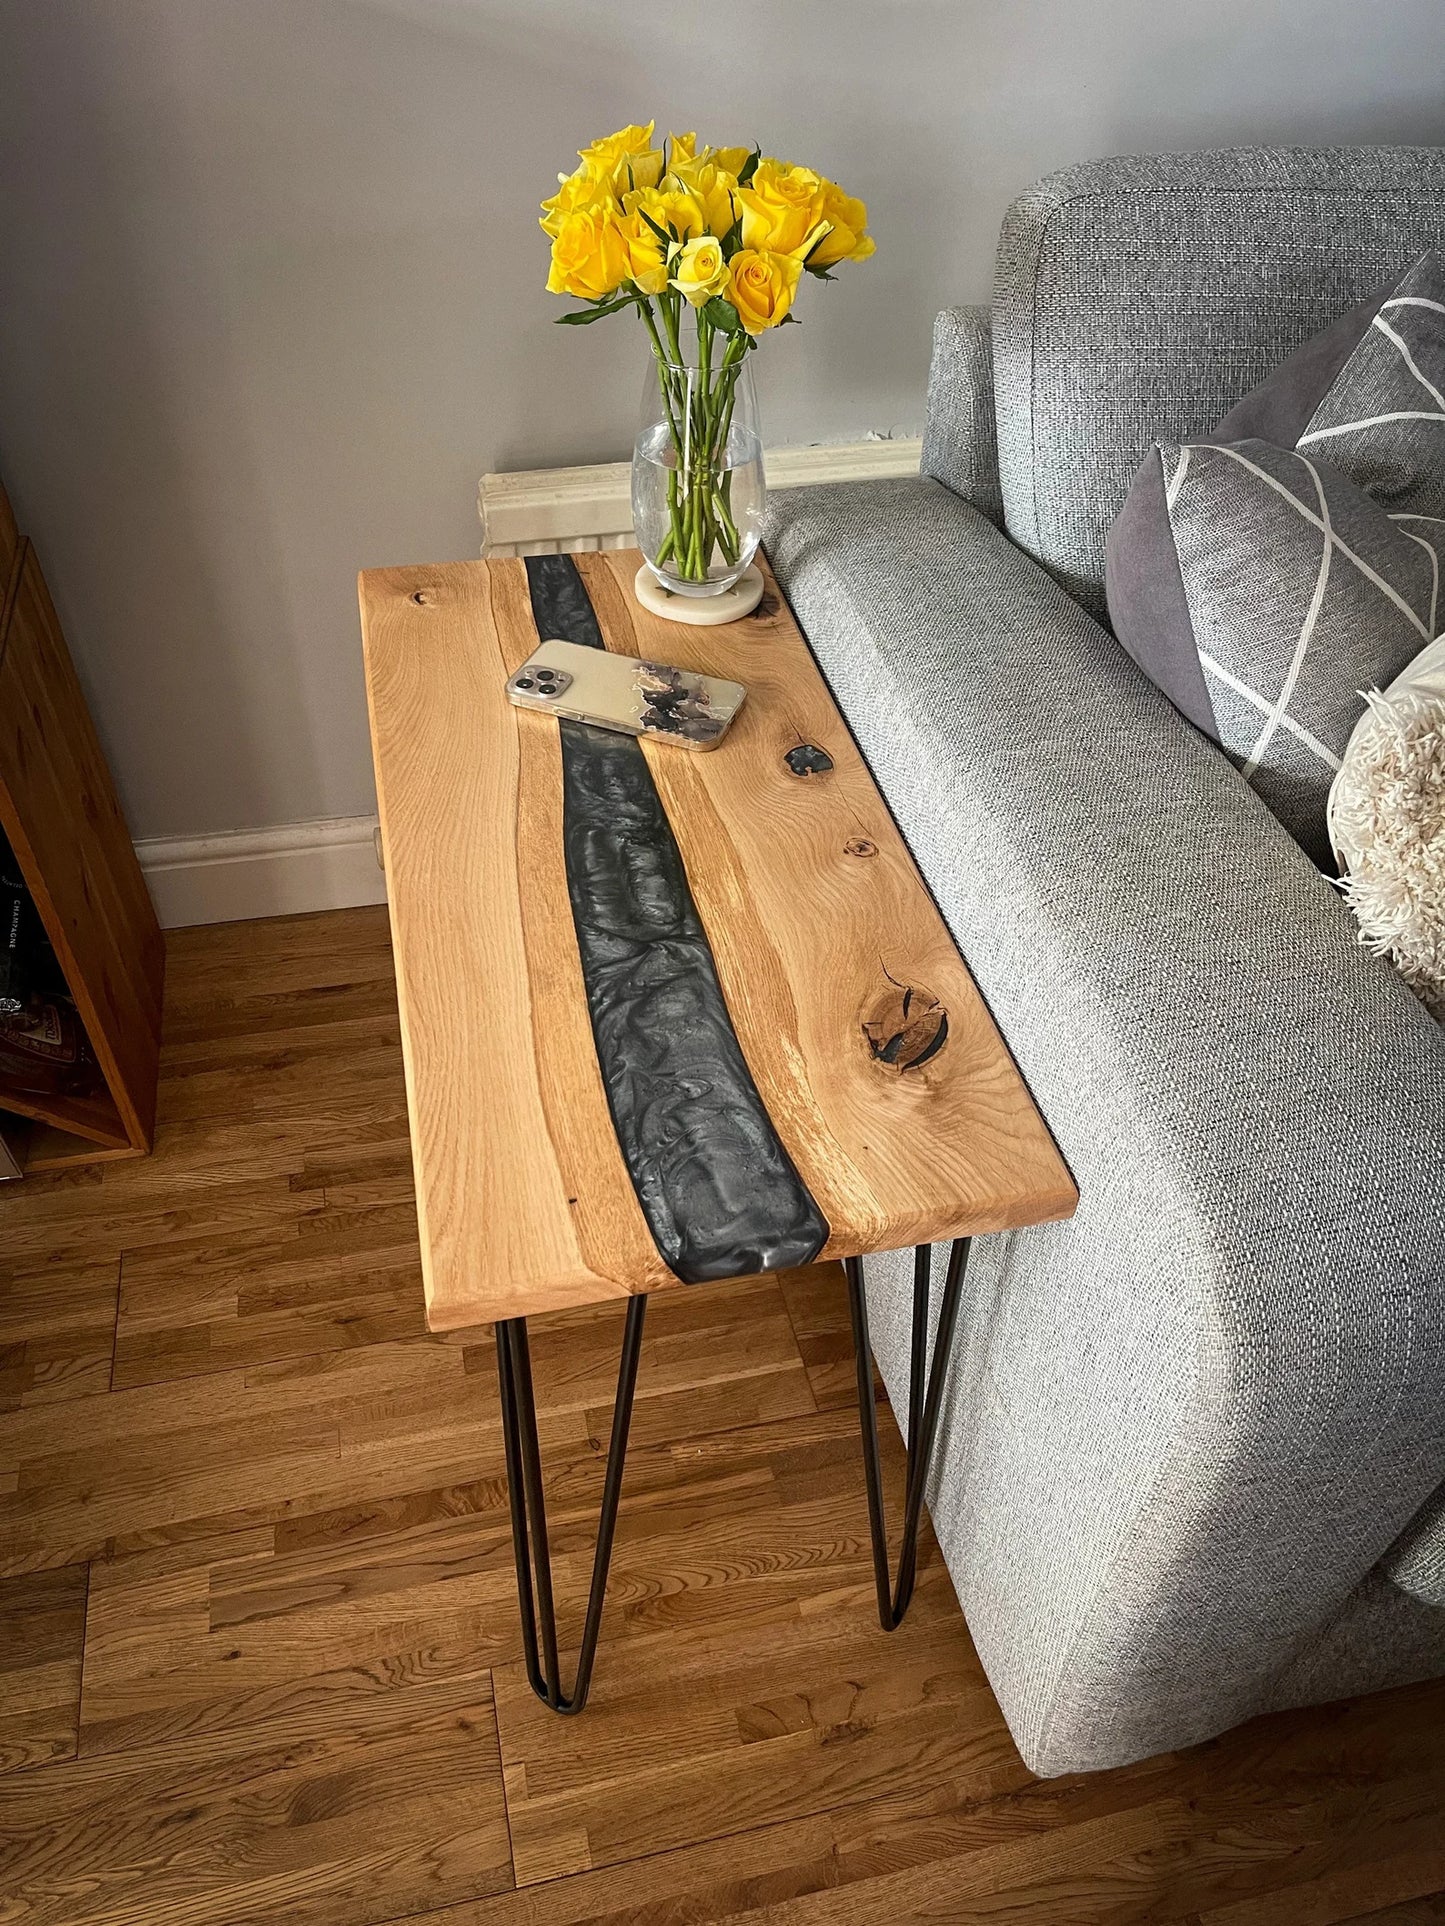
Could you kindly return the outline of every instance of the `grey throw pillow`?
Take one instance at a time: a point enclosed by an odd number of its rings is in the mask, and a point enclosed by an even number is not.
[[[1283,450],[1260,439],[1228,444],[1159,445],[1148,455],[1110,537],[1107,559],[1109,605],[1120,641],[1178,707],[1227,751],[1270,808],[1319,864],[1332,865],[1325,815],[1329,788],[1364,702],[1360,690],[1389,682],[1436,633],[1445,522],[1393,516],[1309,450]]]
[[[1206,442],[1182,450],[1162,443],[1146,457],[1106,544],[1106,593],[1115,633],[1125,649],[1186,716],[1235,756],[1249,779],[1318,862],[1331,863],[1323,806],[1334,766],[1363,707],[1362,689],[1392,675],[1435,634],[1437,577],[1445,530],[1445,264],[1432,252],[1310,341],[1235,407]]]
[[[1445,516],[1445,262],[1429,251],[1402,276],[1308,342],[1224,417],[1209,439],[1225,442],[1256,438],[1321,456],[1391,512]]]

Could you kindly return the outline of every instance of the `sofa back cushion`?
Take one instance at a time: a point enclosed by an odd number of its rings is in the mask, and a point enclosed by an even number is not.
[[[1007,531],[1093,613],[1103,613],[1104,538],[1150,445],[1201,440],[1242,397],[1311,337],[1445,240],[1445,148],[1336,148],[1332,149],[1241,149],[1103,160],[1050,176],[1013,203],[1002,226],[994,301],[993,337],[1000,474]]]

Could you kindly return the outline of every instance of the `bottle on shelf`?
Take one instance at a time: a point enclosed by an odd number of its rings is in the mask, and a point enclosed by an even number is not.
[[[18,1015],[24,1010],[27,999],[27,957],[32,946],[30,923],[34,910],[28,892],[11,860],[8,847],[0,837],[0,1017]]]
[[[36,1097],[83,1094],[96,1086],[99,1074],[86,1035],[40,917],[8,842],[0,833],[0,1109],[6,1093]]]

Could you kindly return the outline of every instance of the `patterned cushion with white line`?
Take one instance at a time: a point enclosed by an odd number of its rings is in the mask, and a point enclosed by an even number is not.
[[[1106,581],[1111,616],[1120,642],[1175,704],[1225,750],[1282,823],[1322,867],[1332,866],[1325,813],[1329,787],[1364,703],[1360,690],[1389,682],[1436,632],[1445,523],[1409,510],[1392,514],[1310,449],[1285,450],[1260,439],[1231,443],[1159,444],[1146,458],[1107,544]]]
[[[1224,442],[1257,438],[1322,456],[1392,513],[1445,517],[1445,262],[1428,251],[1404,275],[1349,311],[1297,351],[1224,417],[1210,438]]]

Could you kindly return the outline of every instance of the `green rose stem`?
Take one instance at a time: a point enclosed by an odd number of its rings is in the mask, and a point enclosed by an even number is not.
[[[671,438],[675,449],[680,448],[680,436],[667,371],[667,359],[659,333],[650,298],[642,296],[639,301],[639,310],[648,329],[658,367],[660,388],[667,415]],[[677,472],[675,468],[668,475],[668,504],[670,527],[659,549],[657,560],[662,563],[674,552],[681,553],[683,536],[677,485]]]
[[[710,404],[711,366],[711,329],[699,313],[697,320],[698,362],[695,411],[697,419],[693,443],[692,489],[694,504],[692,537],[695,580],[706,580],[712,545],[712,529],[708,511],[712,479],[712,462]]]
[[[707,582],[713,550],[718,549],[729,567],[737,561],[741,546],[730,503],[731,475],[727,457],[738,371],[748,342],[743,334],[731,334],[715,376],[713,363],[714,327],[699,310],[696,315],[698,353],[695,373],[690,380],[683,358],[680,333],[683,296],[670,289],[654,298],[640,294],[638,302],[658,366],[659,385],[675,459],[668,475],[668,527],[655,559],[659,565],[671,560],[682,580]]]
[[[719,381],[719,391],[723,397],[720,413],[721,423],[718,438],[718,453],[721,466],[721,481],[718,495],[719,535],[726,560],[730,566],[737,561],[740,547],[736,525],[732,518],[730,501],[732,470],[726,459],[735,401],[737,373],[746,350],[746,336],[734,335],[728,344]]]

